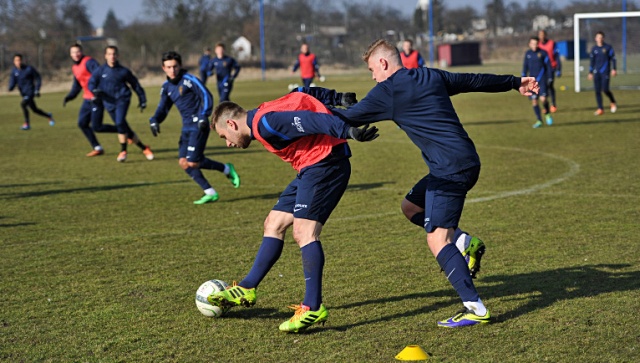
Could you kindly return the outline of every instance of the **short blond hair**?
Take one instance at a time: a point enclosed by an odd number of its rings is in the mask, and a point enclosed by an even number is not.
[[[363,62],[368,63],[369,59],[373,54],[382,53],[383,57],[387,59],[391,63],[395,63],[395,65],[402,65],[401,60],[399,52],[397,48],[387,40],[380,38],[371,43],[367,49],[362,56]]]
[[[236,120],[247,112],[242,107],[235,103],[230,101],[224,101],[217,106],[213,112],[211,122],[213,127],[216,128],[219,126],[222,127],[222,126],[226,127],[226,120],[232,119]]]

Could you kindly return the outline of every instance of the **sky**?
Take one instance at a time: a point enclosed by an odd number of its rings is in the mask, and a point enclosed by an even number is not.
[[[122,21],[125,25],[131,23],[135,18],[142,18],[143,5],[142,7],[143,0],[85,0],[94,26],[99,27],[103,24],[107,13],[110,8],[113,10],[117,18]],[[412,14],[416,6],[417,0],[395,0],[387,2],[383,2],[380,0],[352,0],[365,4],[372,2],[377,2],[384,3],[390,6],[398,9],[408,15]],[[477,0],[473,1],[465,0],[445,0],[444,2],[448,8],[457,8],[470,5],[479,10],[483,9],[485,5],[489,0]],[[555,0],[556,6],[563,6],[569,4],[571,0]],[[506,4],[512,0],[506,0]]]

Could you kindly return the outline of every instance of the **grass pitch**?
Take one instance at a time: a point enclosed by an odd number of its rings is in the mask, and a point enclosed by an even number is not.
[[[118,146],[114,135],[98,134],[107,155],[89,159],[83,155],[91,149],[75,124],[80,100],[61,106],[64,93],[44,94],[37,103],[56,116],[56,127],[49,127],[45,120],[33,115],[31,132],[20,131],[21,115],[18,96],[0,97],[0,360],[10,362],[180,362],[203,361],[226,362],[391,362],[406,345],[417,344],[429,353],[431,362],[631,362],[640,360],[640,339],[636,315],[640,298],[640,265],[637,251],[640,213],[640,142],[640,99],[637,91],[614,91],[619,103],[618,113],[595,117],[594,93],[557,92],[559,109],[553,126],[532,130],[533,114],[528,100],[514,92],[502,94],[469,94],[453,97],[459,116],[477,146],[483,165],[480,181],[470,193],[460,227],[484,239],[488,248],[476,286],[495,319],[492,325],[453,330],[436,328],[436,321],[449,317],[462,306],[426,247],[424,231],[405,220],[398,207],[406,192],[428,171],[416,147],[390,122],[380,123],[381,137],[369,145],[351,142],[353,171],[350,187],[324,229],[322,240],[326,257],[323,301],[331,313],[327,324],[297,335],[279,333],[278,324],[291,316],[285,305],[300,302],[305,292],[299,250],[288,234],[283,255],[259,288],[258,304],[252,309],[236,308],[220,319],[207,319],[197,311],[194,301],[196,288],[207,279],[239,280],[248,272],[261,240],[262,222],[279,194],[296,173],[256,142],[247,151],[229,149],[212,133],[206,154],[211,158],[235,164],[242,178],[242,188],[235,190],[220,173],[204,172],[222,197],[218,203],[200,206],[192,205],[202,192],[177,165],[177,144],[180,126],[177,110],[172,111],[158,138],[151,137],[147,121],[157,103],[158,88],[147,88],[150,108],[142,114],[132,107],[128,118],[133,128],[157,155],[151,163],[134,147],[126,163],[116,163]],[[237,82],[232,99],[249,108],[286,93],[290,80]],[[367,74],[331,77],[323,86],[365,95],[374,84]],[[518,65],[496,65],[462,71],[518,73]],[[573,84],[569,76],[558,80],[558,86]]]

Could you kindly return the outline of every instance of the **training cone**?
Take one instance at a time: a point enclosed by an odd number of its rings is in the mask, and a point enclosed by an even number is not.
[[[427,360],[428,356],[425,352],[420,346],[416,345],[409,345],[404,348],[399,354],[394,357],[398,360],[405,361],[414,361]]]

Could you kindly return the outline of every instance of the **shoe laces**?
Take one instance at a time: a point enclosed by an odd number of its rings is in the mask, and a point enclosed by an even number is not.
[[[233,280],[232,285],[226,287],[227,290],[229,290],[237,286],[239,286],[237,282],[235,280],[234,282]]]
[[[294,316],[289,320],[291,321],[300,320],[303,314],[310,310],[310,308],[301,303],[299,304],[289,305],[288,308],[294,310],[295,310]]]

